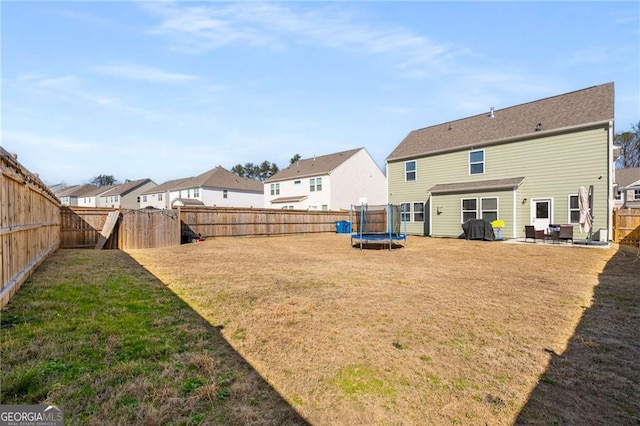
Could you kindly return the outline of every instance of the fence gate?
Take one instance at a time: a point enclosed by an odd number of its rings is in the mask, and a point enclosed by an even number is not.
[[[121,250],[134,249],[151,248],[171,246],[180,244],[181,228],[177,210],[152,210],[143,209],[141,210],[123,210],[118,233],[118,246]]]

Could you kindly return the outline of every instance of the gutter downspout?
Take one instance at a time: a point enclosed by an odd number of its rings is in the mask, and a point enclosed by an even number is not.
[[[614,203],[613,194],[613,189],[615,169],[614,157],[614,122],[609,120],[608,133],[609,157],[609,170],[607,194],[607,239],[612,241],[613,235],[613,207]]]

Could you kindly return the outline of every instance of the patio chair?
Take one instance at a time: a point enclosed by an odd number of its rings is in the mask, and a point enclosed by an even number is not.
[[[559,241],[564,241],[568,244],[569,240],[571,240],[572,245],[573,243],[573,225],[568,224],[566,225],[560,225],[560,228],[558,237]]]
[[[544,231],[542,230],[536,230],[534,226],[532,225],[525,225],[525,242],[530,238],[534,240],[534,244],[535,243],[537,239],[543,240],[544,242]]]

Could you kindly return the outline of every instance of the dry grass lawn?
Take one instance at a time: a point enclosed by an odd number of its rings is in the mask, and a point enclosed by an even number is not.
[[[410,424],[638,424],[640,420],[640,264],[634,251],[620,252],[616,249],[596,249],[410,237],[405,248],[392,251],[351,249],[348,234],[313,235],[257,238],[220,238],[178,247],[129,251],[132,256],[214,326],[223,326],[223,336],[306,420],[315,425]]]

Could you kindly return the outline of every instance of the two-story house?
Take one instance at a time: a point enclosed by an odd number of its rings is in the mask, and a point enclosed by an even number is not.
[[[256,180],[241,177],[219,166],[174,186],[170,191],[171,206],[198,205],[226,207],[259,207],[263,204],[262,183]]]
[[[79,206],[79,200],[86,196],[86,194],[90,193],[95,190],[96,190],[96,186],[91,184],[86,184],[82,185],[77,185],[65,188],[56,193],[55,194],[60,201],[62,205],[71,206]]]
[[[144,208],[151,207],[159,209],[171,209],[171,191],[186,182],[192,179],[192,177],[187,178],[184,178],[169,180],[142,193],[140,201],[140,208]]]
[[[108,185],[106,186],[99,187],[90,192],[85,194],[81,197],[78,198],[78,206],[85,207],[105,207],[105,205],[101,205],[100,201],[104,201],[99,197],[104,193],[116,187],[116,185]]]
[[[462,234],[461,223],[474,218],[505,221],[502,238],[520,238],[524,236],[524,226],[531,224],[542,230],[550,224],[574,224],[575,238],[586,238],[577,225],[580,217],[578,195],[579,187],[592,188],[592,210],[594,235],[600,229],[610,235],[613,203],[614,151],[614,83],[609,83],[502,109],[493,109],[481,114],[411,131],[387,158],[389,203],[405,205],[406,210],[407,232],[411,234],[454,237]]]
[[[364,202],[368,204],[385,204],[387,200],[385,188],[386,184],[386,176],[364,147],[307,159],[302,159],[277,173],[270,178],[264,181],[264,192],[265,208],[320,210],[329,210],[350,209],[352,205],[358,205]]]
[[[624,168],[615,170],[615,182],[616,186],[615,199],[615,207],[636,208],[640,208],[640,167],[633,168]]]
[[[103,193],[99,196],[98,207],[108,207],[130,209],[140,209],[140,198],[142,193],[157,185],[149,178],[132,181],[128,181],[115,187],[108,191]]]

